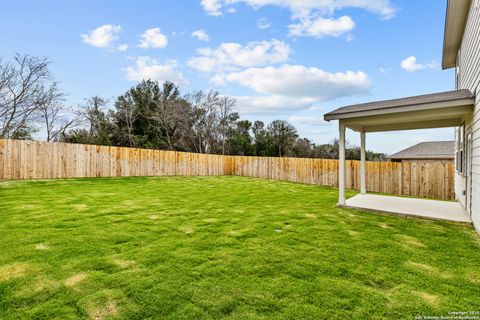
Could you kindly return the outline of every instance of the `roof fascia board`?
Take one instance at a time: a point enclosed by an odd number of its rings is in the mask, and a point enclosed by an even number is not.
[[[353,118],[380,115],[416,111],[436,109],[440,109],[453,107],[464,106],[473,106],[475,103],[475,99],[471,98],[462,99],[451,101],[444,101],[431,103],[410,105],[409,106],[395,107],[387,107],[379,109],[371,110],[348,112],[336,114],[328,114],[328,113],[324,115],[324,120],[328,121]]]
[[[470,0],[448,0],[447,5],[445,21],[442,58],[442,69],[448,69],[456,66],[457,54],[461,46],[466,25],[471,7],[474,1]]]

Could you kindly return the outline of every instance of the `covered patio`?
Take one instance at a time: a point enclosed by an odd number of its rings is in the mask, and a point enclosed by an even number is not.
[[[385,213],[392,213],[400,215],[425,217],[425,218],[445,220],[460,222],[472,222],[460,203],[456,202],[432,200],[428,199],[409,198],[396,196],[390,196],[370,194],[360,194],[346,200],[346,207],[355,208]]]
[[[475,100],[473,94],[467,90],[456,90],[418,96],[353,105],[340,108],[324,115],[326,121],[339,120],[339,196],[338,205],[346,207],[407,215],[420,216],[430,218],[467,222],[471,221],[469,215],[460,203],[421,199],[375,195],[367,195],[366,180],[366,133],[378,132],[438,128],[461,126],[472,111]],[[360,133],[361,162],[360,175],[360,194],[347,200],[345,196],[346,177],[345,172],[345,133],[347,128]]]

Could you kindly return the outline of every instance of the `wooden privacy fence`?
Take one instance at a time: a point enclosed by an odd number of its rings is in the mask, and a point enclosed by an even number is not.
[[[133,148],[87,145],[30,141],[0,140],[0,180],[100,177],[133,176],[156,176],[175,175],[198,176],[229,175],[246,176],[338,187],[338,160],[293,158],[230,156],[201,154]],[[385,162],[366,162],[367,182],[367,191],[450,200],[454,198],[454,169],[453,162],[433,162],[420,161],[399,163]],[[360,161],[346,161],[346,186],[350,189],[360,189]]]

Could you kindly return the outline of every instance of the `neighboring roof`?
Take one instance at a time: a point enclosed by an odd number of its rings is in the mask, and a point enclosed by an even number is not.
[[[444,33],[444,40],[442,60],[442,65],[443,69],[451,68],[456,66],[457,54],[461,45],[466,23],[471,5],[472,0],[448,0],[446,13]]]
[[[438,141],[434,142],[423,142],[398,152],[394,154],[387,157],[387,159],[445,159],[445,160],[454,158],[454,141]]]
[[[357,116],[381,114],[400,112],[399,109],[410,108],[414,110],[420,110],[438,108],[446,106],[449,107],[453,105],[472,104],[474,103],[474,96],[469,90],[463,89],[462,90],[458,90],[429,94],[396,99],[379,101],[367,103],[352,105],[339,108],[324,115],[324,120],[329,121],[353,117]]]

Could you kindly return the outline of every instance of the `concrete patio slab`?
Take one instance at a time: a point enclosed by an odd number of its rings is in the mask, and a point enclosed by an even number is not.
[[[433,219],[446,220],[460,222],[471,222],[471,220],[459,202],[440,201],[436,200],[411,198],[392,196],[365,194],[360,194],[348,199],[345,207],[349,207],[364,210],[369,210],[381,212],[423,217]]]

